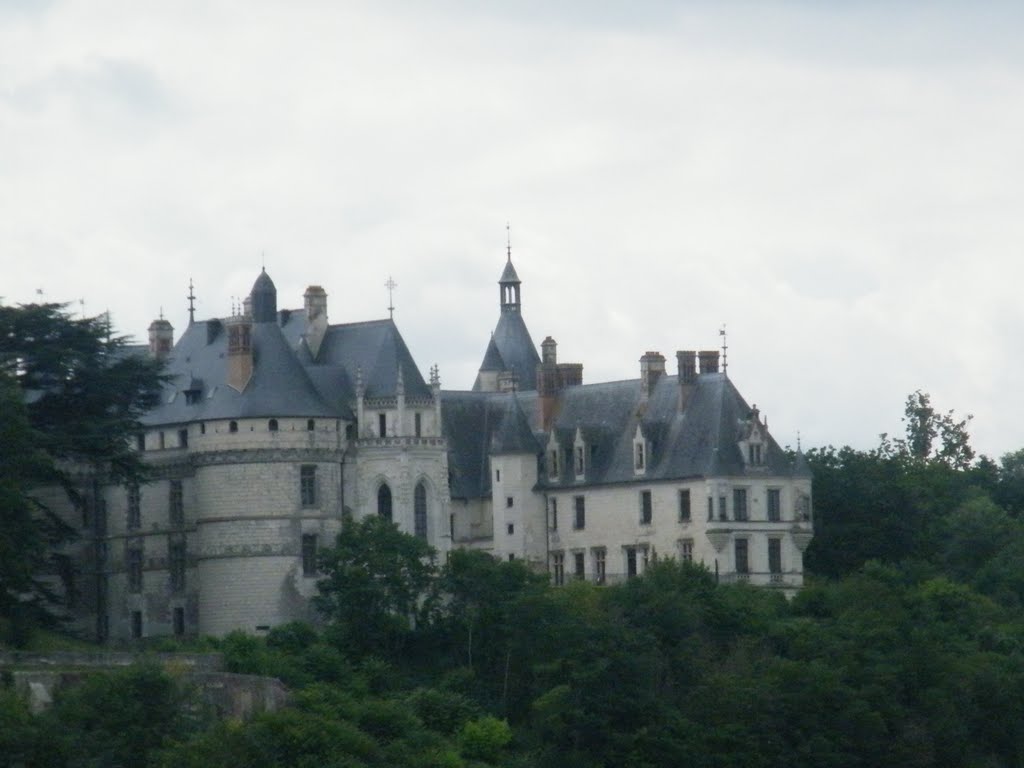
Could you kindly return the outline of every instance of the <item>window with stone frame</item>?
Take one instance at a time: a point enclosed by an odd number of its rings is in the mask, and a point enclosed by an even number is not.
[[[733,513],[735,521],[748,521],[748,494],[746,488],[735,488],[733,491]]]
[[[768,555],[769,573],[774,574],[782,574],[781,544],[781,539],[773,537],[768,539]]]
[[[142,591],[143,587],[143,553],[140,547],[130,547],[126,553],[126,566],[128,586],[128,591],[134,593],[138,593]]]
[[[767,490],[767,517],[768,521],[775,522],[781,521],[781,490],[777,488],[772,488]]]
[[[318,575],[318,566],[317,562],[318,548],[318,536],[314,533],[302,534],[301,541],[301,548],[302,570],[304,577],[312,577]]]
[[[629,578],[635,577],[638,573],[637,568],[637,548],[633,546],[625,547],[626,575]]]
[[[414,534],[421,539],[427,539],[427,496],[425,484],[421,481],[417,485],[414,491]]]
[[[169,501],[169,524],[171,528],[180,528],[184,527],[183,483],[181,479],[173,479],[169,481],[168,503]]]
[[[575,473],[577,477],[584,475],[585,469],[585,458],[584,446],[578,443],[575,447]]]
[[[389,521],[393,521],[392,494],[388,485],[384,482],[378,490],[377,499],[377,511],[379,516],[384,518]]]
[[[554,531],[558,531],[558,507],[557,498],[552,498],[550,501],[550,530]]]
[[[680,550],[680,559],[682,562],[691,563],[693,562],[693,553],[694,543],[693,539],[682,539],[679,544]]]
[[[574,578],[581,580],[585,578],[585,554],[581,551],[573,552],[574,560]]]
[[[314,465],[300,465],[300,502],[302,507],[315,507],[317,504],[317,467]]]
[[[681,489],[678,491],[679,507],[679,516],[678,518],[680,522],[689,522],[691,519],[691,502],[689,489]]]
[[[127,488],[127,508],[126,523],[128,530],[137,530],[141,525],[141,497],[140,486],[136,483],[130,483]]]
[[[585,497],[581,496],[576,496],[574,499],[574,515],[573,528],[577,530],[585,529]]]
[[[552,553],[552,577],[554,585],[559,586],[564,585],[564,553],[560,552]]]
[[[739,574],[749,574],[749,563],[748,540],[745,538],[739,538],[735,540],[734,550],[735,556],[735,571]]]
[[[186,545],[182,542],[176,542],[169,545],[169,567],[171,591],[174,593],[180,593],[185,590],[186,578]]]
[[[649,489],[640,492],[640,523],[644,525],[651,525],[653,517],[653,510],[652,493]]]
[[[602,547],[593,549],[594,581],[598,584],[604,584],[606,580],[606,549]]]

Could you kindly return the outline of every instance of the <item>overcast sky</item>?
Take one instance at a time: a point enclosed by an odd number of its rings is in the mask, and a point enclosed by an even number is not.
[[[1024,151],[1024,14],[1009,3],[817,2],[381,2],[218,0],[147,2],[0,0],[0,293],[6,303],[83,299],[89,315],[110,309],[116,327],[141,339],[161,308],[180,334],[187,323],[186,286],[194,280],[199,318],[227,315],[266,263],[283,307],[300,307],[306,285],[324,285],[332,323],[386,317],[388,275],[397,281],[395,318],[423,374],[437,362],[446,388],[470,388],[498,315],[498,288],[509,221],[514,263],[523,282],[523,311],[535,343],[552,334],[562,361],[583,363],[585,382],[637,377],[642,352],[659,349],[675,370],[675,349],[717,347],[727,325],[729,373],[747,400],[760,406],[780,444],[874,446],[879,432],[899,432],[904,398],[921,387],[939,408],[974,414],[974,447],[993,456],[1024,446],[1024,309]]]

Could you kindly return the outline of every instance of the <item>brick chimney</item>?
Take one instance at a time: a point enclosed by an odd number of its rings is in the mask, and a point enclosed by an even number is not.
[[[642,398],[646,400],[658,381],[665,373],[665,357],[656,351],[647,351],[640,359],[640,367],[641,389]]]
[[[227,374],[227,384],[239,392],[243,391],[251,377],[253,370],[252,335],[252,320],[246,316],[236,316],[228,319],[225,323],[228,335]]]
[[[700,374],[715,373],[719,373],[719,360],[720,352],[717,350],[703,350],[698,353],[700,368]]]
[[[697,381],[697,352],[692,350],[677,351],[679,395],[679,410],[684,411]]]
[[[148,328],[149,338],[149,351],[151,356],[158,360],[164,360],[169,354],[173,346],[174,329],[170,322],[165,319],[162,316],[158,319],[154,320]]]
[[[560,392],[566,387],[582,385],[582,365],[575,363],[557,363],[557,342],[549,335],[541,344],[542,361],[536,368],[536,383],[538,395],[539,420],[543,430],[549,430],[557,416]]]
[[[324,289],[318,285],[311,285],[306,290],[304,297],[306,317],[306,325],[305,338],[312,357],[316,358],[328,326],[327,313],[327,295]]]

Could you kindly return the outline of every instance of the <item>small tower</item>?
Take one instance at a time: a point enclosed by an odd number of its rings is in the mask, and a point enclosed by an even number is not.
[[[252,336],[252,324],[250,318],[244,315],[236,315],[226,320],[225,324],[228,337],[227,364],[227,384],[241,393],[245,388],[252,375],[253,369]]]
[[[521,313],[521,303],[520,290],[521,282],[512,263],[509,250],[506,266],[499,280],[501,312],[506,313]]]
[[[149,351],[151,356],[158,360],[163,360],[168,356],[173,346],[173,341],[174,329],[170,322],[163,318],[162,311],[160,317],[152,322],[148,329],[149,337]]]
[[[304,295],[306,318],[306,342],[312,357],[316,358],[328,327],[327,312],[327,295],[324,289],[318,285],[310,285]]]
[[[277,302],[276,287],[264,268],[256,280],[250,293],[252,322],[256,323],[277,322]]]

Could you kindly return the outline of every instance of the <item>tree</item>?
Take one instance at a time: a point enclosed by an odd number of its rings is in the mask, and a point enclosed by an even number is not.
[[[162,380],[159,363],[143,355],[131,354],[125,338],[114,336],[105,317],[74,319],[58,303],[12,307],[0,306],[0,618],[5,620],[13,642],[24,642],[26,626],[47,618],[46,606],[55,599],[41,575],[55,547],[74,534],[33,492],[41,486],[63,486],[74,503],[83,503],[83,494],[71,470],[87,470],[94,478],[119,482],[136,482],[144,477],[144,467],[128,438],[140,429],[139,417],[156,404]]]
[[[319,594],[314,597],[315,606],[331,623],[336,640],[357,653],[394,654],[402,647],[413,629],[425,623],[434,605],[433,594],[436,579],[435,552],[423,539],[401,532],[395,524],[380,516],[370,516],[358,522],[346,514],[334,547],[322,550],[319,557],[320,570],[326,576],[317,583]]]
[[[932,461],[960,470],[968,469],[976,454],[970,444],[967,428],[973,416],[969,415],[958,421],[953,410],[940,414],[932,407],[930,394],[917,390],[908,396],[905,404],[903,420],[907,438],[891,440],[883,433],[880,449],[883,453],[896,453],[905,455],[922,462]]]

